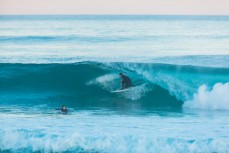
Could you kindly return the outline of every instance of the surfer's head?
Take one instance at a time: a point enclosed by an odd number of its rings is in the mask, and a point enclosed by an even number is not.
[[[119,75],[122,79],[123,74],[121,73],[119,73]]]

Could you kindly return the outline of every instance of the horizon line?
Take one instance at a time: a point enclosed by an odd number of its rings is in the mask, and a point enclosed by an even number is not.
[[[221,14],[223,15],[219,14],[0,14],[0,16],[229,16],[229,13],[228,15],[226,14]]]

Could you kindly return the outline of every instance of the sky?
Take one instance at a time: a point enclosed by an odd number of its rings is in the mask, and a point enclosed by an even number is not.
[[[144,14],[167,15],[229,15],[229,0],[0,0],[0,15],[6,15],[8,14],[13,15],[26,14],[24,15],[35,14]]]

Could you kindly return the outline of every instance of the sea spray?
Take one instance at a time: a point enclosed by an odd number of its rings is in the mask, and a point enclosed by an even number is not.
[[[193,99],[189,100],[184,103],[184,107],[195,108],[197,108],[209,110],[215,109],[222,110],[229,110],[229,81],[228,83],[222,84],[223,83],[218,83],[213,86],[213,88],[208,89],[207,85],[203,85],[199,87],[198,92],[193,95]]]

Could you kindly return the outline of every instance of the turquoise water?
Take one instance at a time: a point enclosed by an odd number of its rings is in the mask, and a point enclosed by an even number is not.
[[[229,17],[225,16],[0,16],[0,148],[0,152],[71,152],[146,153],[150,152],[177,153],[189,152],[224,153],[229,152],[229,27]],[[120,79],[118,75],[121,71],[132,79],[134,87],[127,91],[120,93],[111,93],[120,88]],[[69,108],[70,112],[65,115],[55,110],[64,104]]]

